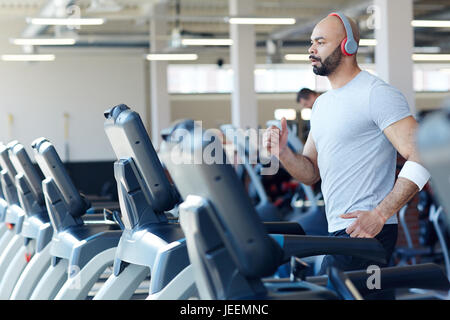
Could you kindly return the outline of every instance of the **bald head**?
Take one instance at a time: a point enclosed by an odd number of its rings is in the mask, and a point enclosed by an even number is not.
[[[311,36],[311,45],[308,51],[310,54],[309,58],[313,67],[313,72],[318,75],[324,76],[328,76],[332,74],[343,64],[342,70],[349,70],[354,68],[357,64],[356,54],[350,55],[350,56],[343,53],[341,49],[341,44],[346,36],[346,31],[342,20],[337,16],[327,16],[316,25]],[[352,28],[354,40],[358,43],[360,38],[358,27],[354,21],[347,18]]]
[[[334,38],[337,42],[341,42],[346,36],[345,28],[343,23],[339,17],[334,15],[332,16],[328,16],[320,21],[314,29],[313,34],[317,31],[325,38]],[[352,28],[354,40],[359,44],[360,36],[359,29],[357,25],[354,20],[346,16],[349,21]]]

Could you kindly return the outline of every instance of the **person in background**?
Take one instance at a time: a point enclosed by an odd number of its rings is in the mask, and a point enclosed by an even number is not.
[[[316,100],[321,94],[317,92],[308,88],[303,88],[297,93],[296,102],[301,106],[301,111],[304,109],[312,109],[313,105]],[[299,137],[305,144],[310,130],[310,119],[303,119],[302,116],[299,122]]]

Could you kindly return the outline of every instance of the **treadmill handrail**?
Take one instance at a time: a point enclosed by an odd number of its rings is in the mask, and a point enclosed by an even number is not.
[[[291,256],[304,257],[327,254],[339,254],[368,259],[381,263],[386,263],[386,253],[379,241],[373,238],[349,238],[341,237],[319,236],[293,235],[282,235],[282,248],[284,252],[284,258],[287,262]]]
[[[439,223],[439,218],[441,214],[443,211],[443,207],[441,206],[440,205],[437,209],[435,204],[433,204],[430,209],[430,216],[429,218],[431,222],[432,222],[436,232],[440,245],[441,246],[444,258],[444,262],[448,279],[450,280],[450,260],[448,248],[446,240],[443,232]]]
[[[337,292],[339,296],[345,300],[363,300],[363,299],[360,293],[349,278],[347,274],[340,270],[335,267],[330,267],[328,270],[329,281],[334,288]]]
[[[378,292],[386,290],[405,288],[412,288],[432,290],[446,291],[450,290],[450,284],[442,268],[438,265],[434,263],[426,263],[422,264],[399,266],[380,268],[381,289],[375,290]],[[366,271],[368,270],[346,271],[345,273],[362,295],[375,291],[374,289],[369,289],[367,285],[367,280],[373,274]],[[315,276],[311,277],[307,277],[306,281],[325,286],[328,280],[328,276]]]

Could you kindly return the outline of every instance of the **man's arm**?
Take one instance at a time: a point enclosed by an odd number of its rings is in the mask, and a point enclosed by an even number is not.
[[[280,150],[279,159],[282,164],[287,171],[296,179],[302,183],[308,185],[312,185],[320,179],[320,175],[317,163],[317,151],[311,134],[309,132],[307,140],[304,146],[302,155],[296,154],[289,148],[285,148],[284,150]]]
[[[353,237],[374,237],[380,232],[385,222],[405,205],[419,190],[418,186],[412,181],[399,176],[392,190],[374,210],[368,212],[358,211],[342,215],[343,218],[358,218],[353,224],[347,228],[346,232]],[[415,134],[417,127],[417,122],[411,115],[392,124],[383,131],[385,135],[400,154],[407,160],[421,163],[416,149],[415,138]]]
[[[291,151],[287,145],[287,137],[288,135],[287,122],[284,117],[281,121],[281,130],[273,125],[265,131],[263,139],[263,145],[269,152],[271,154],[278,158],[288,172],[296,179],[305,184],[311,185],[318,181],[320,178],[319,170],[317,164],[317,151],[313,140],[311,134],[309,134],[308,138],[303,150],[303,155],[297,154]]]
[[[407,160],[420,163],[415,141],[415,133],[417,129],[417,122],[411,115],[391,125],[384,130],[385,135],[400,154]],[[377,207],[376,210],[387,220],[402,208],[419,190],[418,186],[413,182],[403,177],[399,177],[396,182],[393,189]]]

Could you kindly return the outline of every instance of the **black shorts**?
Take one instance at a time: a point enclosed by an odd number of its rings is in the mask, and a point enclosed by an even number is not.
[[[344,255],[326,255],[323,260],[319,274],[320,275],[325,275],[329,266],[333,266],[343,271],[366,270],[369,265],[376,265],[381,268],[386,267],[390,260],[396,245],[398,229],[398,224],[386,224],[381,231],[375,238],[379,241],[386,251],[386,263],[384,264],[366,259]],[[330,236],[341,237],[351,237],[343,229],[329,234]]]

